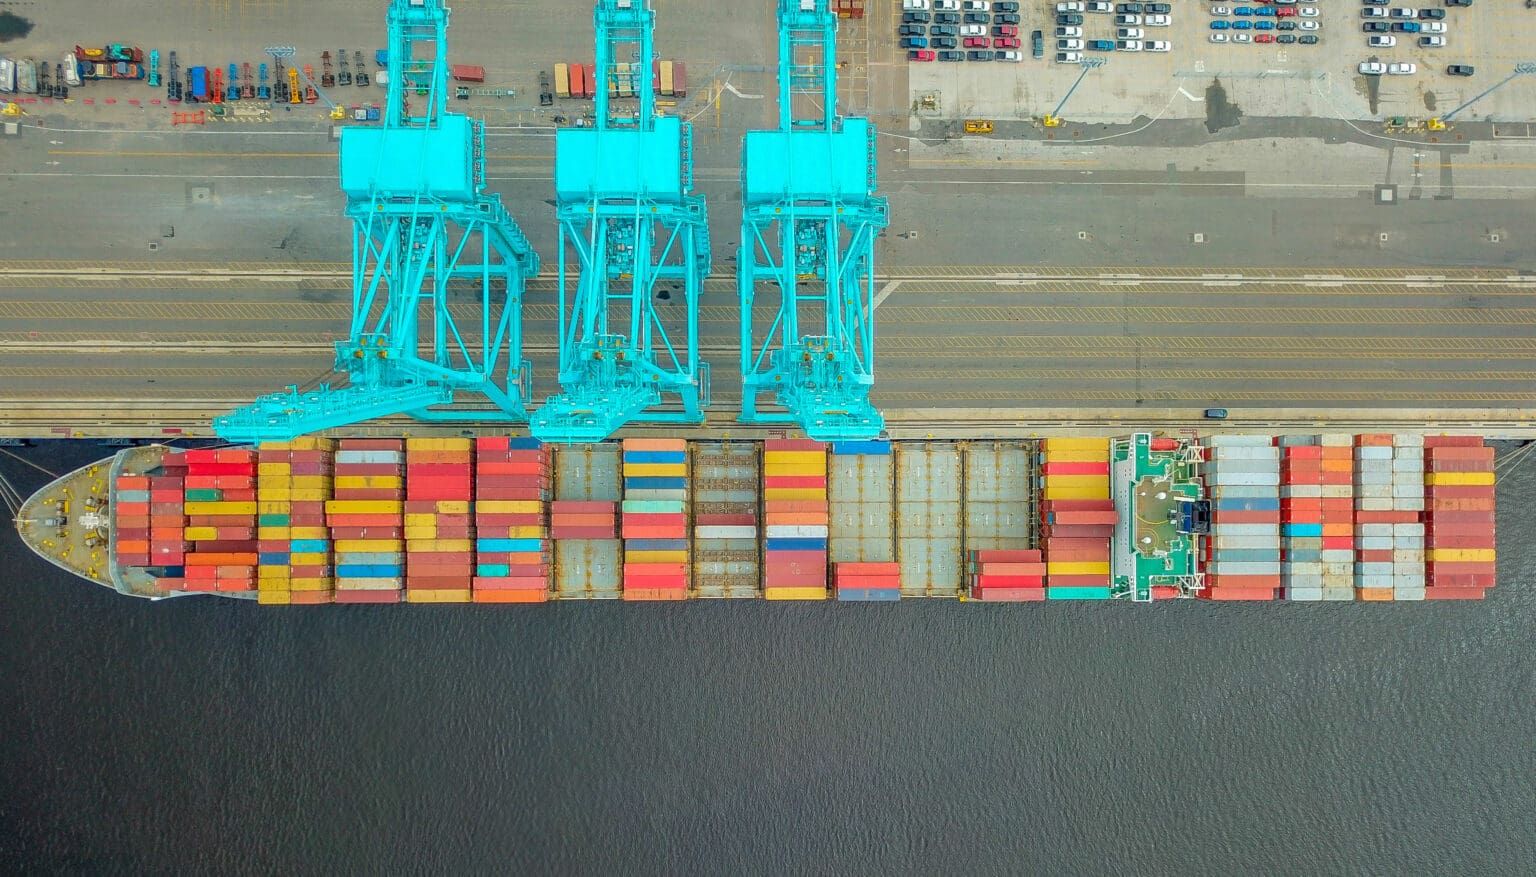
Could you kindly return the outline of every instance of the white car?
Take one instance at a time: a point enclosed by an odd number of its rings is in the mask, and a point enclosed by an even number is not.
[[[1113,13],[1113,5],[1107,0],[1089,0],[1086,5],[1087,7],[1086,11],[1090,13],[1109,14]]]
[[[1058,52],[1056,56],[1056,63],[1077,64],[1081,63],[1083,57],[1082,52],[1070,51],[1068,52]]]
[[[1057,39],[1056,48],[1060,51],[1079,50],[1083,49],[1083,41],[1080,39]]]
[[[1210,9],[1210,14],[1214,16],[1229,16],[1231,12],[1230,8],[1225,6],[1212,6]]]
[[[1367,6],[1362,8],[1361,12],[1362,18],[1382,18],[1386,17],[1386,11],[1379,7]]]
[[[1396,46],[1396,38],[1392,35],[1373,35],[1368,38],[1368,46],[1376,48],[1389,48]]]
[[[1446,37],[1441,36],[1421,36],[1418,41],[1419,47],[1443,47],[1447,45]]]
[[[986,35],[986,27],[982,25],[973,25],[962,25],[960,29],[960,35],[963,37],[969,37],[982,36]]]
[[[1386,65],[1380,62],[1361,62],[1358,68],[1360,75],[1383,75],[1386,71]]]
[[[1022,61],[1022,55],[1019,51],[997,51],[997,60],[1001,61],[1018,62]]]
[[[1318,16],[1319,12],[1317,8],[1308,6],[1309,7],[1300,7],[1299,12],[1299,16],[1309,18]]]
[[[1251,43],[1252,39],[1251,35],[1245,31],[1237,31],[1232,33],[1232,43]]]
[[[930,7],[929,0],[903,0],[903,5],[902,7],[904,11],[927,11]]]
[[[1299,21],[1299,27],[1301,30],[1312,31],[1320,30],[1319,22],[1308,20]]]
[[[1167,27],[1171,25],[1171,17],[1163,14],[1144,15],[1143,23],[1148,26],[1163,27]]]
[[[1445,22],[1437,21],[1425,21],[1421,23],[1421,33],[1428,34],[1443,34],[1447,32],[1447,27]]]
[[[1133,52],[1138,52],[1142,51],[1142,43],[1137,40],[1124,40],[1116,42],[1116,49],[1120,51]]]
[[[1416,9],[1411,8],[1398,7],[1390,10],[1390,17],[1397,19],[1412,20],[1417,18]]]
[[[1391,75],[1408,75],[1415,74],[1417,70],[1416,64],[1412,63],[1393,63],[1388,66],[1387,73]]]
[[[1141,20],[1139,15],[1131,14],[1120,14],[1115,16],[1114,23],[1121,26],[1136,26],[1141,24]]]
[[[1171,44],[1169,41],[1155,40],[1144,41],[1143,47],[1145,51],[1152,52],[1169,52],[1171,48]]]
[[[935,10],[944,11],[959,11],[959,0],[933,0],[933,5]]]
[[[1213,43],[1226,43],[1229,41],[1226,32],[1211,32],[1209,36],[1209,41]]]
[[[1084,12],[1084,7],[1083,3],[1076,0],[1072,0],[1072,2],[1059,2],[1055,5],[1057,13]]]
[[[1076,26],[1057,26],[1055,33],[1056,38],[1079,38],[1083,37],[1083,28]]]
[[[964,0],[962,6],[965,11],[986,12],[990,11],[990,4],[989,0]]]
[[[1144,31],[1140,28],[1119,28],[1117,31],[1117,38],[1129,40],[1134,39],[1140,39],[1144,37]]]

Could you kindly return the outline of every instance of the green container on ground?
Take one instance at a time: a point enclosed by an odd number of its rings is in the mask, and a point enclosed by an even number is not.
[[[185,491],[185,500],[190,502],[197,501],[222,501],[222,491],[219,489],[203,488],[190,488]]]
[[[289,526],[291,517],[287,514],[261,514],[258,518],[258,526]]]
[[[1047,587],[1047,600],[1108,600],[1111,596],[1110,587],[1076,586],[1066,587]]]

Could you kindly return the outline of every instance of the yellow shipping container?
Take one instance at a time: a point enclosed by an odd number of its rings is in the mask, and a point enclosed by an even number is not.
[[[403,540],[397,539],[353,539],[351,540],[336,540],[333,545],[333,551],[337,553],[359,552],[364,553],[397,552],[403,549]]]
[[[404,527],[436,527],[437,519],[437,515],[430,513],[405,513],[403,520]]]
[[[403,537],[408,540],[419,539],[433,539],[437,538],[438,531],[435,525],[431,526],[408,526],[403,529]]]
[[[1488,486],[1494,484],[1494,472],[1432,472],[1427,474],[1425,484],[1432,486]]]
[[[1053,457],[1058,453],[1097,453],[1108,459],[1111,439],[1094,437],[1050,437],[1042,440],[1042,448],[1047,455]]]
[[[257,464],[257,473],[259,483],[266,476],[288,476],[291,471],[291,464],[287,462],[263,462]]]
[[[326,552],[307,552],[290,554],[289,562],[291,566],[316,566],[325,565],[331,562],[331,555]]]
[[[1492,548],[1480,548],[1476,549],[1460,548],[1436,548],[1428,550],[1426,559],[1433,562],[1496,562],[1496,550]]]
[[[406,451],[469,451],[473,449],[473,440],[459,437],[449,438],[440,438],[420,437],[420,438],[406,438]]]
[[[258,489],[258,499],[265,502],[277,502],[286,505],[290,504],[293,499],[292,490],[287,487],[262,487]]]
[[[654,463],[648,464],[624,463],[622,472],[625,477],[687,477],[687,463]]]
[[[288,514],[291,510],[290,503],[286,501],[275,501],[263,499],[258,503],[258,514]]]
[[[295,489],[292,494],[292,501],[313,502],[319,502],[331,499],[332,495],[332,491],[329,485],[323,487],[308,489]]]
[[[329,528],[323,527],[292,527],[290,538],[295,539],[330,539],[330,534]]]
[[[1046,500],[1067,500],[1090,499],[1102,500],[1109,498],[1107,487],[1054,488],[1048,485],[1042,492],[1042,498]]]
[[[1105,561],[1064,561],[1053,562],[1047,561],[1047,576],[1058,575],[1110,575],[1110,561]]]
[[[281,539],[286,540],[292,538],[291,532],[291,528],[286,526],[259,526],[257,529],[257,539]]]
[[[492,528],[499,534],[488,538],[533,539],[544,538],[547,532],[546,528],[542,526],[511,526],[504,528],[504,535],[502,532],[503,528]]]
[[[198,501],[184,503],[184,513],[189,516],[198,515],[256,515],[258,511],[257,503],[253,501]]]
[[[820,587],[778,587],[764,589],[764,597],[769,600],[826,600],[828,596],[827,589]]]
[[[299,437],[288,442],[275,444],[278,449],[286,448],[294,450],[316,450],[333,451],[336,446],[336,440],[331,438],[317,437]],[[267,443],[261,447],[270,447]]]
[[[476,503],[476,511],[482,513],[505,514],[526,514],[543,512],[546,506],[541,500],[484,500]]]
[[[283,592],[288,592],[291,588],[290,583],[288,579],[267,579],[263,578],[258,580],[258,592],[278,591]]]
[[[436,510],[438,514],[452,514],[461,515],[470,513],[471,502],[467,500],[439,500],[436,505]]]
[[[190,541],[208,541],[217,539],[217,531],[215,527],[187,527],[183,532],[183,539]]]
[[[290,592],[286,591],[258,591],[258,602],[259,605],[291,605]]]
[[[470,603],[472,599],[470,589],[407,589],[405,593],[407,603]]]
[[[351,476],[335,476],[333,485],[338,489],[395,489],[401,487],[403,480],[401,476],[393,475],[355,475]]]
[[[331,476],[325,475],[295,475],[290,479],[292,489],[322,489],[328,487],[331,483]]]
[[[283,565],[259,565],[256,570],[258,580],[259,579],[286,580],[291,578],[291,567]]]
[[[404,504],[398,500],[333,500],[325,501],[325,509],[328,514],[400,514]]]
[[[763,500],[825,500],[827,496],[826,488],[800,488],[768,487],[763,490]]]
[[[635,551],[625,551],[624,558],[624,563],[688,563],[688,552],[684,550],[637,550]]]
[[[827,468],[826,458],[821,455],[814,455],[814,459],[805,461],[789,462],[765,463],[764,474],[768,476],[822,476],[826,474]]]
[[[412,552],[468,553],[474,550],[474,541],[467,539],[437,539],[414,539],[406,541],[406,550]]]
[[[291,590],[315,592],[332,590],[332,578],[296,578],[291,581]]]

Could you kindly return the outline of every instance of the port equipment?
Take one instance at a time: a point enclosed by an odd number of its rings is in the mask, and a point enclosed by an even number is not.
[[[305,393],[292,386],[214,420],[215,432],[230,441],[288,440],[303,434],[401,413],[436,422],[499,422],[525,420],[530,371],[522,356],[521,308],[526,279],[538,273],[539,259],[497,195],[485,191],[484,123],[446,111],[448,10],[436,0],[392,0],[388,15],[390,78],[380,127],[347,126],[340,140],[340,183],[353,224],[353,305],[348,339],[336,343],[335,369],[350,378],[345,388],[323,384]],[[431,84],[426,98],[407,104],[401,87],[406,74]],[[488,407],[448,409],[458,391],[477,393],[490,403]],[[459,324],[454,309],[474,312],[474,323]]]
[[[238,70],[238,65],[232,62],[228,66],[228,77],[226,89],[226,101],[235,101],[241,99],[241,91],[239,83]]]
[[[346,108],[339,105],[326,95],[324,91],[317,87],[312,77],[312,69],[311,65],[305,65],[301,74],[306,84],[306,102],[314,102],[308,98],[313,95],[328,106],[330,111],[329,115],[332,120],[343,120],[346,116]]]
[[[838,116],[836,108],[836,19],[825,0],[779,0],[779,128],[746,133],[742,158],[743,220],[738,260],[743,386],[742,423],[794,422],[815,440],[875,438],[883,429],[883,418],[868,400],[874,377],[874,240],[888,224],[887,201],[878,195],[873,126],[864,118]],[[760,339],[753,324],[757,294],[777,288],[778,314]],[[759,412],[757,396],[770,392],[784,411]],[[825,320],[820,332],[803,334],[802,323],[811,324],[819,307]]]
[[[1522,62],[1517,64],[1509,75],[1484,91],[1473,97],[1436,119],[1430,119],[1431,124],[1449,122],[1460,112],[1516,78],[1522,76],[1536,74],[1536,63],[1530,62]]]
[[[151,87],[159,87],[161,84],[161,77],[159,53],[158,50],[151,50],[149,57],[149,64],[147,78],[147,85]]]
[[[1081,69],[1080,74],[1055,108],[1049,113],[1042,117],[1041,123],[1046,127],[1059,127],[1062,121],[1060,113],[1075,91],[1090,71],[1106,64],[1105,59],[1094,57],[1086,57],[1080,63]]]
[[[657,117],[652,86],[654,13],[648,0],[597,0],[594,10],[595,52],[594,122],[590,127],[560,129],[556,136],[555,184],[559,230],[560,367],[558,377],[562,392],[548,399],[530,421],[533,435],[550,443],[599,441],[630,421],[700,424],[709,401],[709,366],[698,357],[698,300],[711,263],[705,199],[693,193],[692,127],[677,116]],[[569,253],[574,255],[577,277],[571,290]],[[619,95],[635,98],[620,105]]]

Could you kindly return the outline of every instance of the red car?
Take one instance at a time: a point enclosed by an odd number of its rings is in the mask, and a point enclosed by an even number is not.
[[[931,62],[935,60],[936,52],[932,50],[908,50],[908,61]]]
[[[1013,25],[1000,25],[992,27],[993,36],[1012,37],[1017,37],[1019,32],[1018,27]]]
[[[1298,12],[1298,7],[1281,5],[1276,7],[1276,13],[1277,17],[1297,16]]]
[[[992,47],[996,49],[1019,49],[1021,44],[1019,39],[1014,37],[997,37],[992,39]]]
[[[989,42],[986,37],[966,37],[963,41],[963,47],[968,49],[972,48],[983,49],[988,48]]]
[[[1262,33],[1254,36],[1254,43],[1271,43],[1275,42],[1275,35],[1268,33]]]

